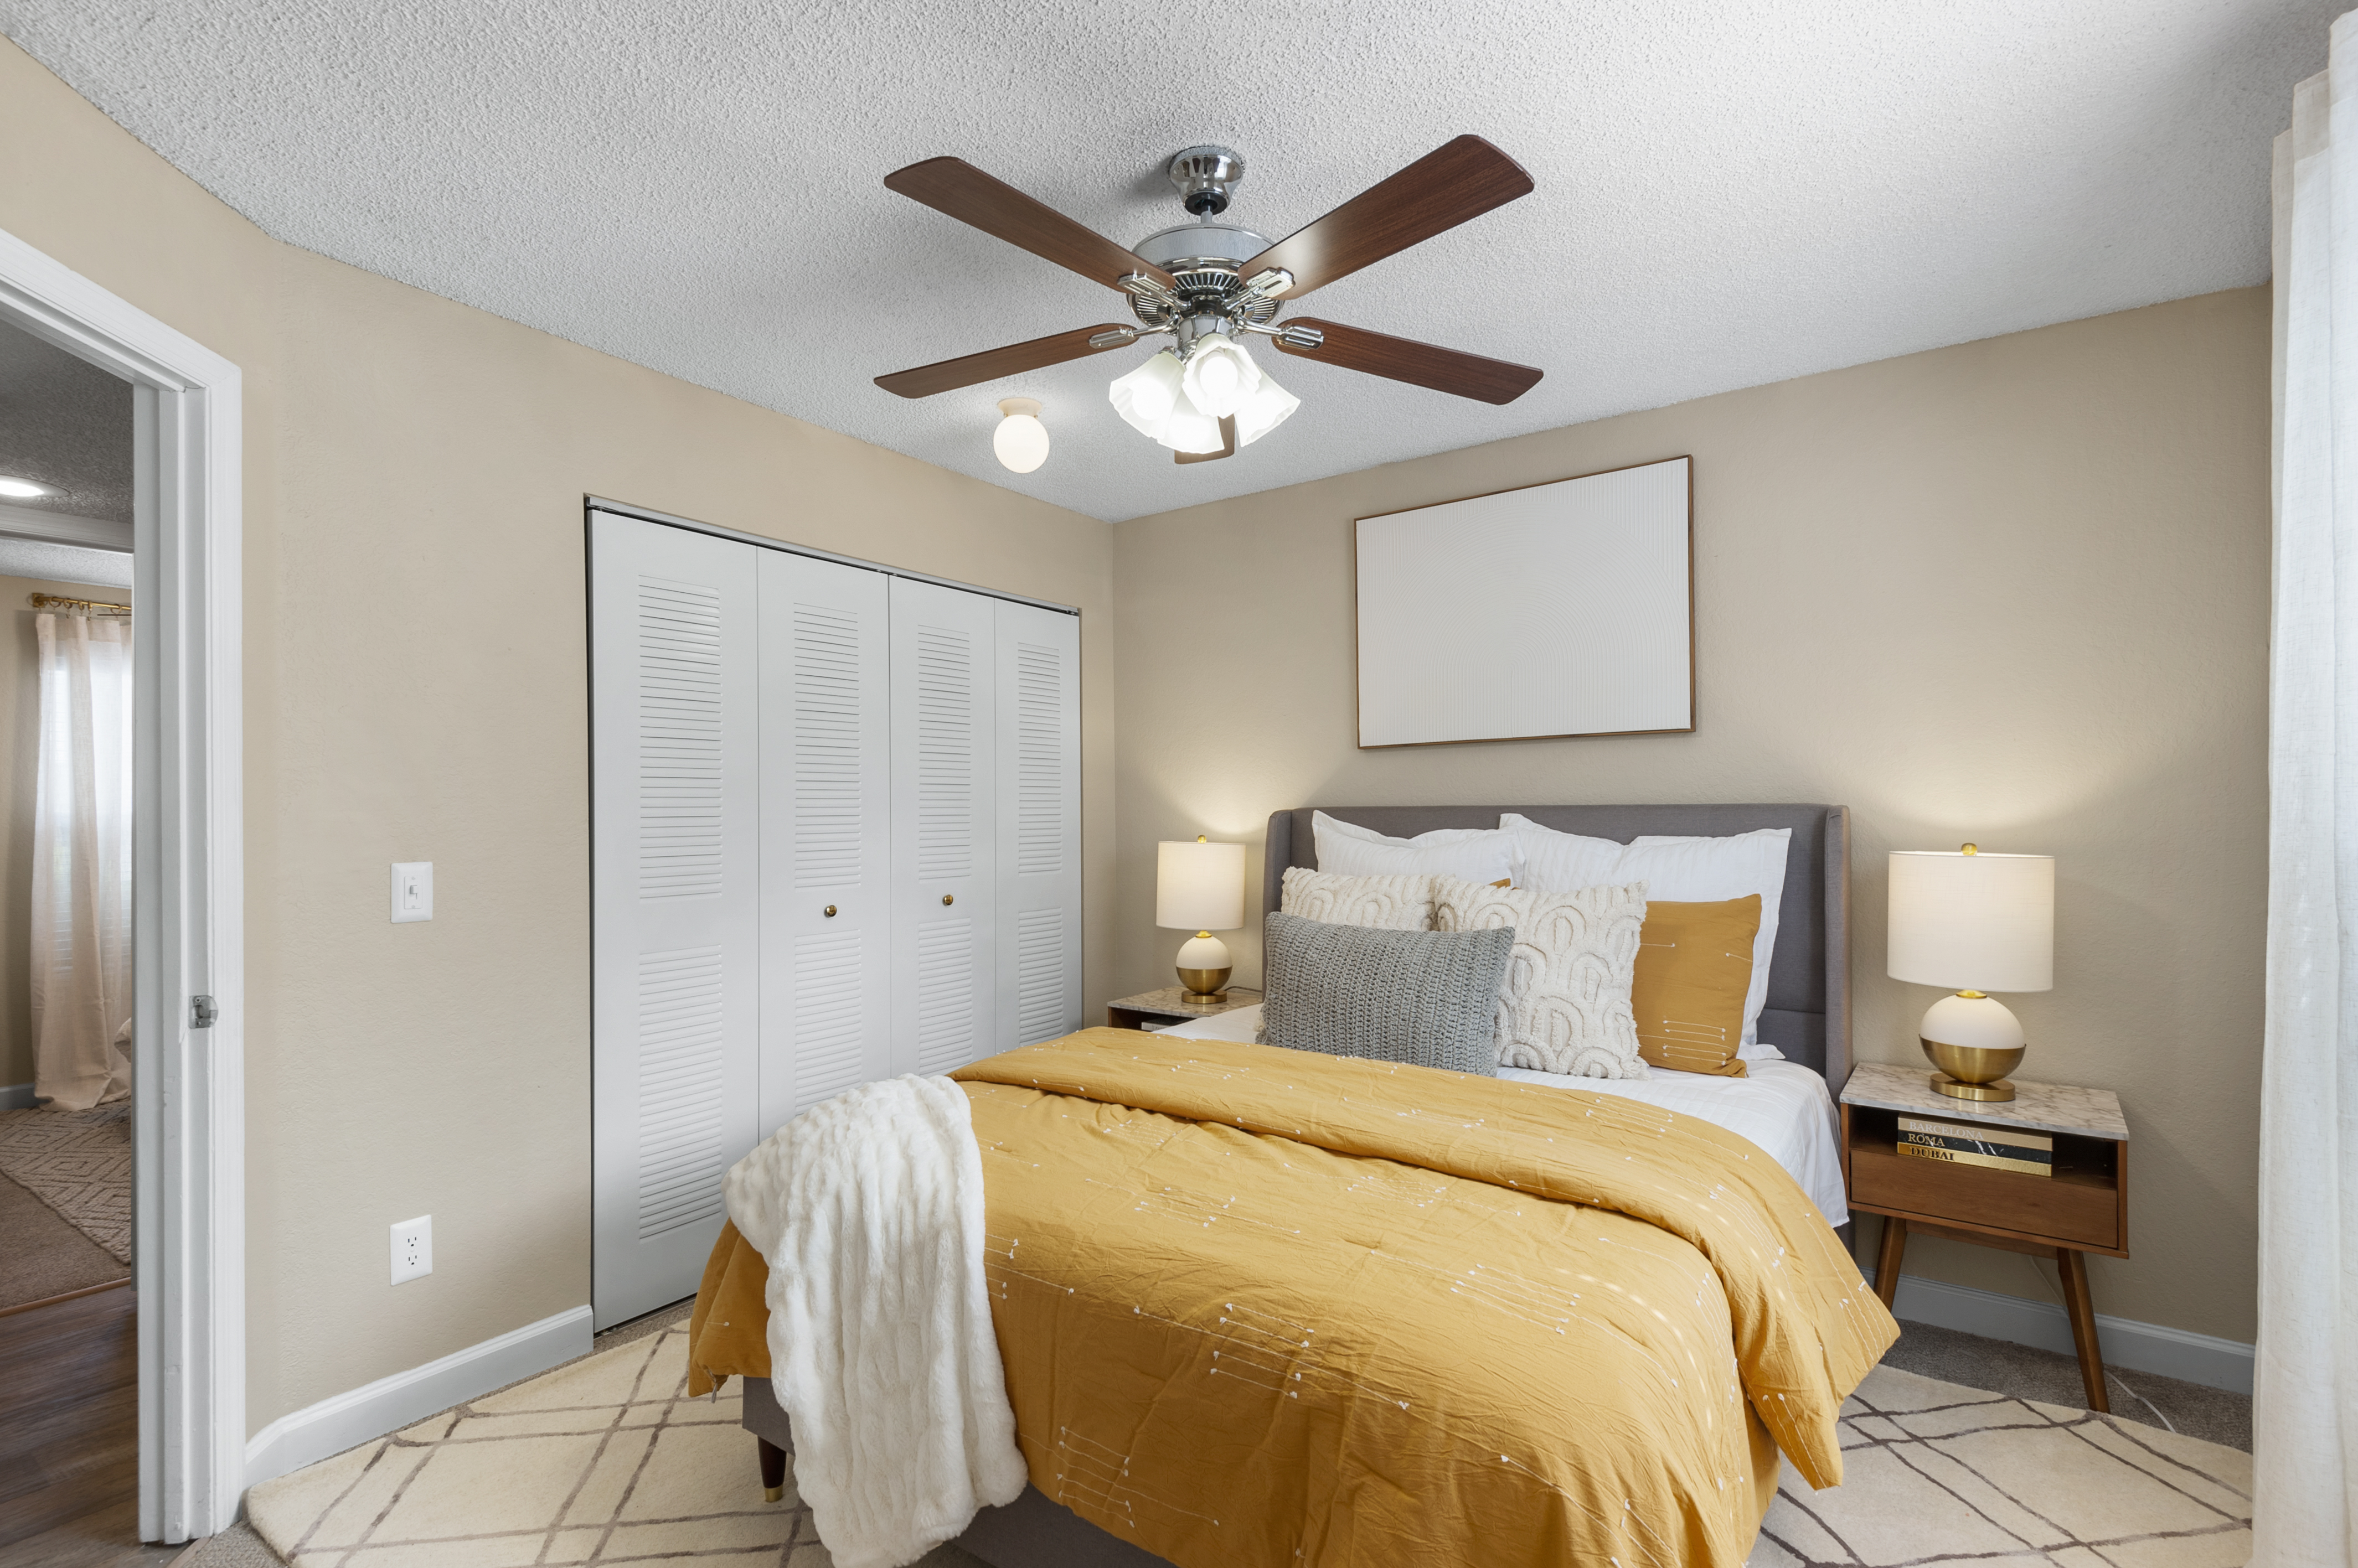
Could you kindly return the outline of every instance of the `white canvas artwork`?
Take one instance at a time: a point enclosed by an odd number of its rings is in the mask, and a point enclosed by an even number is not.
[[[1694,728],[1691,554],[1691,457],[1682,457],[1357,521],[1357,607],[1359,746],[1368,747],[1536,737],[1686,731]]]

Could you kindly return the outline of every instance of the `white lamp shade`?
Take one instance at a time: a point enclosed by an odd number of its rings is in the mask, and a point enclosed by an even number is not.
[[[1161,928],[1208,931],[1239,929],[1243,924],[1243,888],[1245,847],[1242,843],[1195,842],[1163,842],[1159,843],[1156,923]]]
[[[1204,413],[1197,408],[1183,388],[1178,393],[1170,416],[1158,438],[1162,445],[1175,451],[1195,454],[1217,452],[1223,448],[1224,440],[1217,419]]]
[[[1244,347],[1226,336],[1217,335],[1198,338],[1184,367],[1182,386],[1189,400],[1204,413],[1215,419],[1238,413],[1261,381],[1261,372]]]
[[[995,455],[1003,467],[1016,473],[1031,473],[1042,466],[1049,453],[1050,438],[1043,424],[1035,415],[1016,413],[1003,417],[994,433],[993,445]]]
[[[1239,447],[1249,445],[1280,424],[1300,406],[1300,400],[1282,388],[1264,372],[1255,392],[1245,402],[1237,413],[1238,441]]]
[[[1175,355],[1164,349],[1109,384],[1109,399],[1125,422],[1152,439],[1161,440],[1179,395],[1182,368]]]
[[[1952,989],[2009,993],[2043,992],[2052,988],[2054,860],[2051,856],[1950,852],[1894,852],[1890,854],[1887,971],[1893,979]]]

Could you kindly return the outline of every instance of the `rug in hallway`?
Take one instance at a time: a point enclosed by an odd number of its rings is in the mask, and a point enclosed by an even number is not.
[[[122,1263],[130,1264],[132,1248],[132,1103],[128,1099],[81,1112],[32,1109],[0,1112],[0,1172],[28,1190]]]

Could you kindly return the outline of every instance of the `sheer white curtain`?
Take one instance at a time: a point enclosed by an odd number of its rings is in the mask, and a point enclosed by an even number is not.
[[[36,1044],[36,1092],[54,1110],[80,1110],[124,1096],[130,1090],[132,804],[132,630],[128,618],[45,613],[35,617],[38,652],[39,731],[32,889],[30,997]]]
[[[2333,24],[2328,70],[2296,89],[2292,129],[2276,143],[2276,515],[2271,693],[2270,886],[2260,1177],[2260,1326],[2255,1373],[2254,1568],[2347,1568],[2358,1552],[2358,13]]]

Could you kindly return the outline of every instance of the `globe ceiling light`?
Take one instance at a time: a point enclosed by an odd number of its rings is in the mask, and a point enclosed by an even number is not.
[[[1182,368],[1176,356],[1166,349],[1159,352],[1130,372],[1115,380],[1109,388],[1109,398],[1123,420],[1142,434],[1161,442],[1181,394]]]
[[[1244,347],[1225,334],[1215,333],[1196,338],[1185,362],[1181,385],[1197,409],[1215,419],[1235,415],[1260,385],[1263,376]]]
[[[1038,416],[1043,405],[1035,399],[1011,397],[1000,401],[999,407],[1003,416],[993,435],[993,451],[1003,467],[1018,474],[1033,472],[1044,463],[1050,449],[1050,437]]]
[[[1282,423],[1300,406],[1300,399],[1283,390],[1265,373],[1260,376],[1258,386],[1238,409],[1235,417],[1238,447],[1248,446]]]

